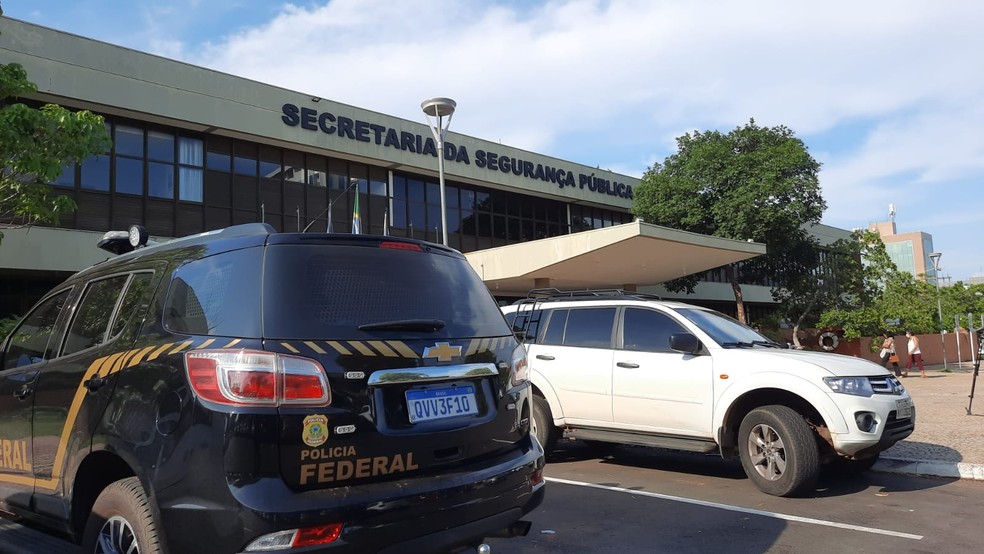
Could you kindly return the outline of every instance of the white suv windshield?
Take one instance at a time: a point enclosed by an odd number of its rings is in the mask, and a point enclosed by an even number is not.
[[[684,308],[677,308],[677,312],[689,320],[706,333],[721,346],[728,347],[777,346],[773,341],[734,319],[718,312],[704,309]]]

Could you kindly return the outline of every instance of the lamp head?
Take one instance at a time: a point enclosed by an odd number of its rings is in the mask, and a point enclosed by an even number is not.
[[[436,117],[442,117],[452,115],[456,107],[456,102],[450,98],[438,97],[425,100],[421,103],[421,107],[425,114]]]

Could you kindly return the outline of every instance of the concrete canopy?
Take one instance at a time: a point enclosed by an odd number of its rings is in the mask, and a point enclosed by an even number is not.
[[[765,254],[767,247],[763,244],[708,236],[635,221],[626,224],[467,253],[467,259],[494,295],[525,296],[531,288],[551,287],[566,290],[606,288],[625,288],[631,290],[638,286],[654,285],[680,277]]]

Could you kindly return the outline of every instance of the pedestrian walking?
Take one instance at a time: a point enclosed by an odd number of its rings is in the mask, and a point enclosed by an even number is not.
[[[883,341],[881,347],[880,356],[883,367],[887,368],[890,362],[895,376],[903,376],[899,363],[899,358],[896,352],[894,334],[890,331],[885,331],[882,333]]]
[[[912,366],[914,364],[920,369],[922,379],[926,377],[925,369],[923,363],[921,350],[919,344],[919,339],[910,331],[906,331],[906,336],[908,339],[908,352],[909,354],[905,372],[903,373],[903,377],[908,376],[908,371]]]

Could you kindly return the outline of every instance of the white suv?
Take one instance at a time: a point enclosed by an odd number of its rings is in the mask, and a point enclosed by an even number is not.
[[[730,317],[705,308],[624,291],[580,291],[545,295],[539,291],[529,299],[501,309],[527,346],[534,395],[532,416],[535,434],[548,453],[562,435],[588,441],[651,446],[698,452],[719,452],[726,460],[738,455],[747,475],[764,493],[789,496],[812,492],[822,464],[847,472],[869,470],[881,452],[913,432],[915,420],[914,403],[900,382],[877,364],[857,358],[835,354],[785,349]]]

